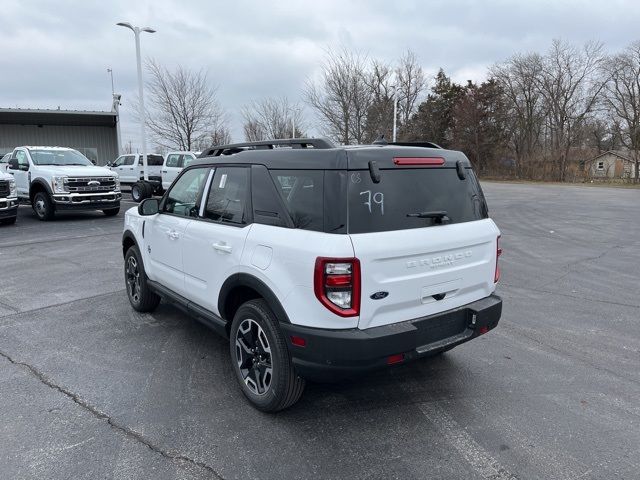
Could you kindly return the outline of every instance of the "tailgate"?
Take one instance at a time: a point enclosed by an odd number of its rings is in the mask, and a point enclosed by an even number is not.
[[[364,329],[413,319],[446,311],[488,296],[495,290],[494,280],[498,229],[490,218],[471,222],[383,232],[356,234],[350,235],[356,256],[361,262],[362,293],[359,328]]]

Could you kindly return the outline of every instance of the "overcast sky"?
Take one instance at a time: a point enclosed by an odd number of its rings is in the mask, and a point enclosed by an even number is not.
[[[211,83],[218,86],[219,101],[229,113],[234,140],[242,140],[240,108],[245,103],[268,96],[288,96],[291,101],[300,101],[305,80],[314,76],[327,48],[343,45],[391,63],[409,48],[415,52],[430,77],[441,67],[458,82],[484,80],[487,67],[517,52],[546,50],[554,37],[578,43],[593,39],[604,42],[608,51],[617,51],[640,37],[640,2],[632,0],[582,1],[422,1],[400,0],[233,1],[191,0],[116,1],[64,0],[48,1],[2,0],[0,7],[0,107],[109,110],[111,106],[111,82],[106,68],[113,68],[116,91],[122,94],[123,141],[137,143],[137,128],[132,115],[137,93],[133,32],[114,25],[121,20],[157,29],[157,33],[142,35],[142,54],[170,67],[180,64],[194,69],[206,68]],[[313,118],[307,121],[313,133]]]

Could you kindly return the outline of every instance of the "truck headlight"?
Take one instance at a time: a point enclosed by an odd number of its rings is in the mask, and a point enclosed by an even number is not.
[[[54,193],[68,193],[68,188],[66,183],[67,181],[67,177],[65,176],[54,176],[52,179],[52,188]]]
[[[17,190],[15,180],[11,179],[9,181],[9,197],[17,197]]]
[[[117,175],[114,179],[115,191],[119,191],[121,186],[119,177]]]

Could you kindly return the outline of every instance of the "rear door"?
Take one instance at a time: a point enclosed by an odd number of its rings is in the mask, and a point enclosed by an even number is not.
[[[133,164],[135,164],[137,155],[133,154],[128,154],[121,157],[122,161],[113,169],[118,173],[121,183],[127,183],[129,184],[134,183],[138,180],[137,175],[137,166]]]
[[[162,185],[164,189],[168,189],[175,179],[180,171],[182,170],[181,165],[182,155],[178,153],[169,153],[164,163],[161,174],[162,178]]]
[[[164,156],[157,154],[147,154],[147,161],[148,171],[149,176],[161,177],[161,173],[164,161]],[[142,156],[140,161],[142,165]]]
[[[427,316],[458,307],[490,295],[495,288],[496,244],[499,232],[493,221],[488,218],[483,195],[471,169],[466,169],[465,179],[460,179],[455,168],[413,166],[409,168],[380,169],[380,183],[374,183],[368,170],[350,172],[348,192],[349,204],[349,231],[356,257],[361,261],[362,283],[362,295],[359,328],[368,328]]]

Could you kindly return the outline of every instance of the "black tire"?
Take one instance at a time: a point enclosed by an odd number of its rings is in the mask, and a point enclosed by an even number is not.
[[[6,225],[11,225],[16,223],[17,217],[17,216],[15,217],[7,218],[0,220],[0,223]]]
[[[152,195],[153,197],[155,186],[154,188],[153,184],[146,182],[142,182],[144,186],[145,190],[144,194],[144,198],[150,198]]]
[[[277,319],[264,299],[256,299],[245,303],[239,308],[233,320],[230,331],[230,353],[232,366],[244,395],[256,409],[266,412],[275,412],[288,408],[299,400],[304,390],[305,380],[298,376],[294,369],[285,340],[279,328]]]
[[[32,202],[32,207],[35,213],[39,220],[44,221],[49,221],[53,219],[55,214],[53,202],[47,192],[39,191],[34,196]]]
[[[118,215],[119,211],[120,211],[120,207],[115,207],[117,208],[107,209],[103,210],[103,212],[106,216],[111,217],[109,216],[114,216]]]
[[[161,298],[149,288],[145,271],[140,252],[136,246],[131,246],[125,255],[124,264],[124,272],[126,289],[129,300],[132,306],[136,311],[143,312],[151,312],[159,305]]]
[[[146,191],[145,186],[143,182],[137,182],[132,185],[131,190],[131,194],[133,201],[137,203],[141,202],[145,197],[146,199],[145,193]]]

